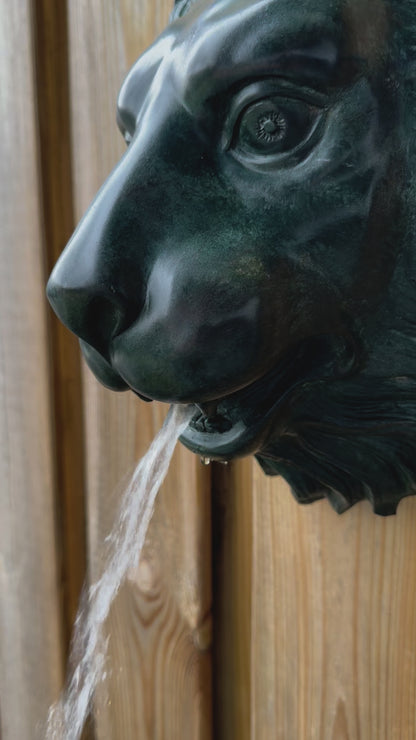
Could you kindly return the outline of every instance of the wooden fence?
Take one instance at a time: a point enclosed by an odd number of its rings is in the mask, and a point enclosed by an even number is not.
[[[294,503],[283,481],[266,478],[250,459],[228,466],[201,466],[197,458],[179,448],[159,499],[141,563],[120,591],[109,618],[111,672],[97,695],[95,716],[84,737],[109,740],[416,740],[416,497],[401,502],[396,518],[376,518],[364,502],[339,518],[324,501],[305,508]],[[122,480],[160,425],[167,408],[104,390],[80,363],[77,344],[50,314],[43,296],[47,274],[81,215],[125,147],[114,125],[116,93],[129,66],[163,27],[171,7],[168,0],[16,0],[0,7],[2,163],[0,296],[1,304],[0,384],[2,401],[0,462],[2,508],[0,550],[0,721],[3,740],[31,740],[62,685],[71,628],[87,561],[93,578],[98,569],[97,546],[111,527]]]

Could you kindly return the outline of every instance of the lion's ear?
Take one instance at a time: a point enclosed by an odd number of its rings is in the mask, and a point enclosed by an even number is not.
[[[193,3],[193,0],[174,0],[174,7],[170,17],[171,21],[183,15]]]
[[[174,0],[174,4],[172,12],[171,12],[169,20],[172,21],[176,18],[179,17],[180,6],[184,4],[184,0]]]

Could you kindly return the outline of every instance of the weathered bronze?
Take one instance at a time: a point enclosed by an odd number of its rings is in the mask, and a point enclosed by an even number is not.
[[[414,190],[416,4],[414,0],[186,0],[177,2],[169,27],[131,69],[118,98],[118,122],[129,149],[96,197],[55,268],[48,286],[49,300],[64,323],[81,338],[82,350],[92,370],[106,386],[118,390],[129,388],[145,399],[196,404],[196,414],[181,441],[204,457],[223,460],[254,453],[266,473],[284,475],[300,503],[326,497],[338,512],[367,497],[378,514],[393,514],[400,499],[416,491],[416,298]]]

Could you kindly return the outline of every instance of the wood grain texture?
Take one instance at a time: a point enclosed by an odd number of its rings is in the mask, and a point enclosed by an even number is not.
[[[339,518],[324,501],[302,508],[292,500],[286,485],[277,479],[266,479],[257,468],[254,472],[253,515],[251,661],[251,738],[258,740],[289,740],[414,740],[416,734],[416,499],[410,498],[400,504],[397,516],[384,519],[375,516],[367,503],[361,503]]]
[[[50,0],[37,0],[34,6],[37,107],[40,145],[39,169],[42,192],[45,256],[48,276],[74,228],[73,198],[72,185],[69,97],[67,20],[65,4]],[[67,655],[71,633],[86,572],[86,540],[84,464],[83,414],[80,358],[77,338],[67,331],[50,309],[51,356],[53,371],[53,392],[56,472],[57,477],[56,506],[59,513],[59,536],[61,552],[60,562],[63,604],[65,651]]]
[[[211,737],[211,641],[210,580],[207,572],[210,566],[210,529],[209,490],[202,478],[206,472],[202,467],[195,467],[195,458],[179,447],[172,462],[170,475],[158,497],[155,512],[139,567],[135,572],[130,572],[128,582],[116,602],[109,622],[111,665],[112,674],[107,685],[107,695],[97,711],[98,738],[184,738],[207,739]],[[162,409],[155,408],[159,424]]]
[[[209,474],[190,453],[180,449],[158,500],[141,565],[137,573],[132,574],[117,598],[108,621],[110,639],[110,674],[97,699],[96,726],[98,740],[111,739],[204,740],[211,737],[211,706],[210,607],[211,599]],[[124,150],[124,145],[115,125],[115,108],[118,89],[130,65],[163,25],[170,10],[170,2],[149,0],[113,0],[107,3],[72,0],[69,8],[71,92],[75,199],[77,217],[81,216],[89,202]],[[160,425],[168,407],[148,406],[128,394],[115,394],[101,388],[86,370],[84,377],[86,430],[89,550],[92,578],[99,569],[99,548],[113,521],[120,495],[120,482],[146,448]]]
[[[286,484],[279,478],[266,478],[253,460],[233,464],[230,471],[214,476],[214,539],[215,733],[216,740],[271,740],[415,740],[416,731],[416,498],[405,499],[400,505],[397,516],[385,519],[375,516],[367,503],[361,503],[340,517],[323,501],[304,508],[294,501]]]
[[[46,323],[45,279],[42,246],[41,200],[39,187],[36,113],[30,4],[24,0],[0,6],[0,47],[2,51],[0,98],[0,113],[2,124],[1,149],[0,210],[2,257],[0,264],[0,312],[1,332],[0,355],[1,416],[0,437],[1,518],[0,523],[0,665],[1,737],[6,740],[35,738],[37,723],[45,721],[48,706],[57,696],[62,679],[60,594],[57,573],[58,554],[55,521],[48,339]]]

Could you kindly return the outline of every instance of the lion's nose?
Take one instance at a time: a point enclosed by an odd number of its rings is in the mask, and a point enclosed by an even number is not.
[[[132,165],[123,160],[111,174],[86,213],[59,259],[48,281],[47,294],[52,307],[59,318],[72,332],[108,359],[109,344],[113,338],[124,330],[136,319],[143,306],[143,289],[140,265],[131,266],[131,261],[119,259],[122,247],[126,253],[132,252],[132,242],[140,231],[140,226],[136,222],[131,195],[124,193]]]
[[[127,301],[110,286],[72,285],[67,279],[65,284],[59,280],[59,271],[58,275],[52,274],[48,282],[47,291],[48,298],[55,312],[62,322],[74,333],[105,356],[107,357],[109,342],[126,328],[135,316]]]

